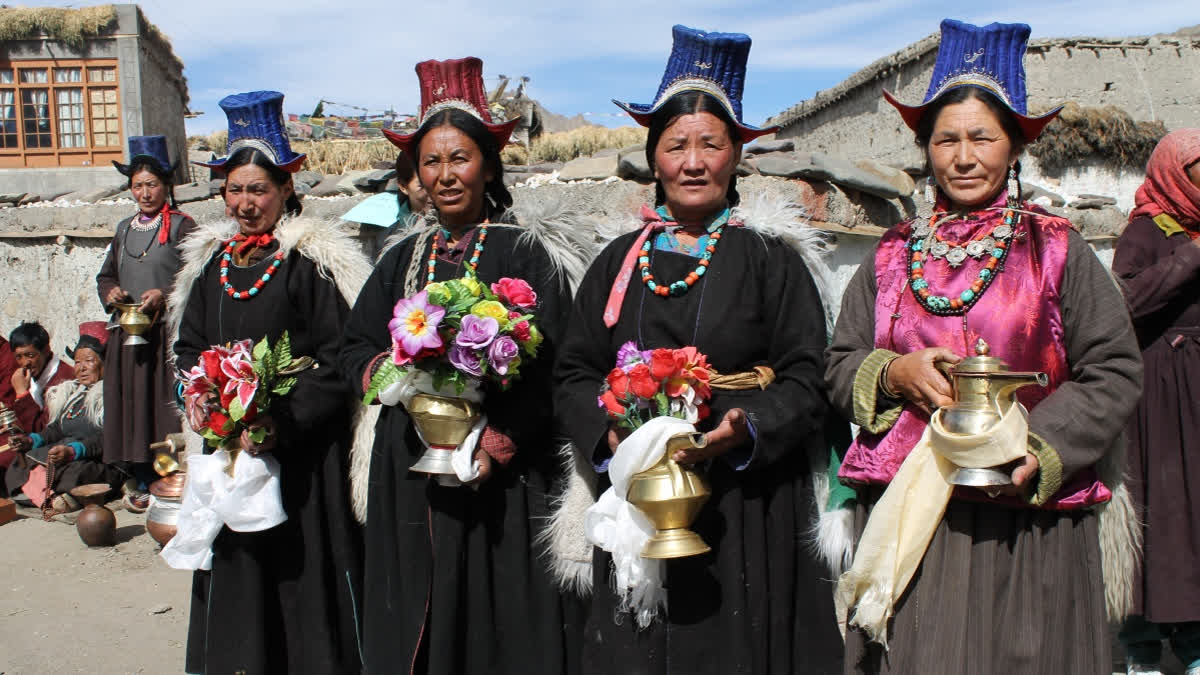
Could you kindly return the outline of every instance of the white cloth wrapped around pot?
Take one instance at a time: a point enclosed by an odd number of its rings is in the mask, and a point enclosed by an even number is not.
[[[427,372],[412,368],[401,379],[385,388],[379,395],[381,404],[393,406],[399,404],[407,408],[413,397],[418,394],[425,394],[467,400],[480,405],[485,398],[477,383],[470,384],[460,394],[452,388],[438,389],[434,387],[432,378]],[[479,462],[474,459],[474,454],[487,422],[486,415],[481,415],[468,436],[451,454],[451,464],[455,471],[455,477],[445,476],[438,476],[439,483],[450,486],[457,485],[475,480],[479,475]],[[422,437],[422,444],[429,445]],[[417,426],[417,433],[420,438],[420,430]]]
[[[612,484],[586,512],[584,524],[586,536],[590,542],[611,554],[615,573],[616,590],[621,602],[621,609],[634,612],[639,626],[645,627],[654,619],[660,606],[666,607],[666,593],[663,583],[665,566],[662,560],[643,558],[641,552],[656,530],[655,526],[641,510],[626,500],[631,479],[635,475],[651,468],[663,457],[668,439],[677,434],[696,431],[694,425],[675,417],[657,417],[635,430],[619,444],[608,467],[608,474]]]
[[[229,451],[220,450],[208,455],[193,455],[188,457],[188,476],[178,518],[177,533],[159,553],[172,568],[188,570],[211,569],[213,542],[224,525],[237,532],[253,532],[267,530],[286,521],[287,516],[282,505],[279,462],[268,454],[252,455],[246,452],[239,452],[235,462]],[[232,477],[225,471],[232,461],[234,468]]]

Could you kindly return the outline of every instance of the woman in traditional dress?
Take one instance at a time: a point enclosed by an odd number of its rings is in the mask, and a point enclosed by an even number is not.
[[[44,393],[49,422],[37,432],[10,436],[9,442],[23,454],[17,455],[4,477],[8,495],[23,490],[37,505],[42,506],[43,495],[36,492],[47,491],[52,497],[51,508],[56,514],[78,510],[82,505],[70,494],[70,490],[80,485],[106,483],[115,489],[120,483],[123,474],[101,460],[101,448],[104,407],[103,386],[97,384],[104,378],[104,343],[109,338],[103,321],[80,323],[78,343],[74,349],[68,348],[67,353],[74,361],[74,380],[52,386]],[[32,480],[31,473],[39,468],[46,473]]]
[[[375,370],[389,356],[392,343],[388,327],[397,301],[420,292],[428,283],[470,276],[487,285],[506,277],[525,280],[536,292],[535,320],[545,337],[535,360],[521,365],[522,377],[506,392],[486,390],[482,410],[488,421],[474,454],[481,475],[468,486],[448,486],[409,469],[425,449],[404,406],[380,405],[373,449],[355,459],[356,502],[365,521],[365,569],[363,615],[364,660],[367,672],[462,673],[559,673],[572,671],[574,635],[549,573],[533,544],[536,529],[548,512],[547,492],[557,467],[551,436],[550,369],[569,300],[567,271],[579,249],[552,257],[546,247],[552,238],[572,235],[563,231],[551,238],[536,221],[505,225],[512,200],[502,181],[501,147],[508,141],[515,121],[493,124],[484,99],[481,60],[468,58],[416,64],[421,90],[421,124],[413,135],[385,134],[411,158],[430,201],[431,216],[383,255],[360,295],[347,324],[340,360],[342,369],[364,394]]]
[[[1193,456],[1200,447],[1200,244],[1200,129],[1179,129],[1163,137],[1150,158],[1144,183],[1137,192],[1130,222],[1118,242],[1112,268],[1121,281],[1142,350],[1145,367],[1143,396],[1126,434],[1131,445],[1127,464],[1133,493],[1145,523],[1143,564],[1134,582],[1135,606],[1121,633],[1130,673],[1157,674],[1164,638],[1192,675],[1200,675],[1200,539],[1196,535],[1200,520],[1200,471]]]
[[[317,366],[300,373],[295,387],[254,424],[265,428],[265,441],[256,444],[244,433],[240,446],[250,454],[269,452],[279,464],[284,523],[259,532],[236,532],[224,526],[211,544],[211,572],[195,573],[185,669],[190,673],[352,673],[361,671],[355,616],[360,566],[359,533],[350,508],[347,472],[352,415],[356,405],[334,364],[348,310],[370,267],[355,241],[332,223],[304,217],[291,179],[306,157],[292,152],[282,125],[282,93],[263,91],[230,95],[219,102],[229,118],[229,156],[204,165],[223,173],[227,219],[202,225],[184,244],[183,265],[170,301],[172,325],[179,326],[175,349],[179,369],[189,370],[210,346],[267,337],[274,346],[286,330],[294,357],[311,356]],[[192,431],[204,427],[208,401],[191,397],[185,401]]]
[[[598,472],[603,490],[619,437],[596,400],[623,344],[633,341],[639,350],[695,346],[720,373],[775,372],[742,391],[715,391],[710,402],[706,449],[681,451],[674,460],[705,466],[713,494],[692,527],[713,552],[666,562],[665,589],[643,593],[612,587],[613,556],[598,547],[585,549],[593,564],[576,567],[573,583],[592,592],[582,650],[585,673],[830,673],[840,670],[841,650],[833,615],[829,578],[807,548],[807,534],[816,508],[810,473],[823,474],[829,451],[822,441],[828,404],[823,391],[826,315],[815,278],[824,268],[817,255],[818,234],[785,205],[739,204],[735,173],[743,143],[770,131],[741,123],[741,91],[751,39],[743,34],[707,33],[675,25],[673,50],[654,104],[618,104],[649,130],[645,154],[656,178],[654,207],[642,207],[633,231],[617,238],[598,255],[580,285],[556,370],[556,418],[578,449],[576,471]],[[585,520],[568,492],[551,534],[556,539]]]
[[[175,379],[163,313],[180,265],[180,243],[196,226],[191,218],[174,207],[173,185],[176,166],[170,163],[164,135],[129,137],[130,164],[112,163],[128,180],[128,187],[136,201],[139,212],[119,222],[96,280],[101,302],[109,312],[114,302],[139,302],[139,310],[155,320],[144,336],[148,344],[124,347],[125,332],[117,325],[107,347],[105,388],[104,462],[122,463],[134,478],[125,495],[125,507],[135,511],[145,510],[149,501],[148,484],[158,478],[151,467],[153,454],[148,446],[181,429]]]
[[[853,567],[838,580],[839,621],[851,624],[846,634],[846,673],[1111,673],[1111,659],[1105,609],[1107,580],[1110,615],[1121,616],[1129,602],[1120,595],[1137,556],[1128,494],[1120,484],[1121,431],[1140,390],[1141,364],[1131,326],[1115,284],[1072,224],[1020,199],[1018,157],[1057,113],[1028,117],[1022,60],[1030,28],[1022,24],[991,24],[982,28],[946,19],[930,88],[922,105],[906,106],[884,91],[912,130],[927,159],[937,193],[931,220],[913,219],[889,230],[859,268],[846,290],[832,345],[827,379],[836,405],[862,428],[840,467],[841,482],[858,487],[857,529],[860,534]],[[1016,458],[1002,469],[1013,485],[1005,488],[950,487],[944,458],[928,451],[942,418],[929,413],[953,402],[950,382],[934,367],[984,352],[981,340],[1014,371],[1043,371],[1049,386],[1021,388],[1016,397],[1029,414],[1014,405],[992,432],[1012,434],[1004,449]],[[973,451],[984,451],[993,435],[972,436]],[[1099,532],[1108,541],[1102,558]]]

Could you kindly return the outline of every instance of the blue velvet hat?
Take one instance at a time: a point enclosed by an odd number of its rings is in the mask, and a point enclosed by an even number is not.
[[[130,163],[126,165],[113,160],[113,164],[120,173],[126,176],[130,176],[132,172],[132,167],[139,158],[151,161],[156,165],[160,172],[168,176],[174,173],[176,166],[170,163],[166,136],[160,135],[152,135],[150,136],[134,136],[128,138],[128,143]]]
[[[940,25],[941,38],[929,88],[921,104],[914,106],[903,104],[889,91],[883,90],[884,98],[899,110],[907,126],[915,132],[926,107],[951,90],[965,86],[977,87],[994,95],[1013,112],[1028,142],[1032,142],[1061,111],[1061,107],[1037,117],[1028,116],[1025,71],[1023,61],[1031,28],[1026,24],[1008,24],[994,23],[981,27],[946,18]]]
[[[744,124],[742,120],[742,96],[751,38],[746,34],[706,32],[675,24],[673,28],[673,48],[657,94],[652,104],[625,103],[617,100],[613,101],[642,126],[649,126],[654,113],[673,96],[682,92],[697,91],[711,95],[726,109],[741,130],[741,141],[747,142],[759,136],[777,131],[778,127],[759,128]]]
[[[243,147],[252,147],[262,152],[273,163],[281,169],[288,172],[298,171],[306,156],[292,151],[287,135],[282,108],[284,94],[273,91],[256,91],[227,96],[218,102],[228,117],[228,143],[226,156],[212,162],[194,162],[197,164],[221,171],[231,155]]]

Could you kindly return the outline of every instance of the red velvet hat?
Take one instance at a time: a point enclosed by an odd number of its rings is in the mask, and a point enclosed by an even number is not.
[[[415,68],[420,84],[421,97],[419,130],[428,120],[441,111],[451,108],[459,109],[479,119],[496,138],[501,149],[508,143],[513,130],[519,121],[519,117],[499,124],[494,124],[490,115],[484,90],[482,73],[483,63],[476,56],[443,61],[431,60],[418,63]],[[384,128],[383,133],[387,139],[406,153],[413,154],[412,141],[417,132],[403,135]]]
[[[74,349],[68,347],[65,351],[70,358],[75,359],[75,352],[82,348],[88,348],[94,350],[102,359],[108,338],[107,324],[103,321],[90,321],[79,324],[79,339]]]

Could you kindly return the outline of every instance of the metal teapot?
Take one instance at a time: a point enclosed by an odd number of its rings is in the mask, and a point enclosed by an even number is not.
[[[981,338],[976,345],[976,355],[964,359],[957,364],[939,363],[938,367],[952,382],[954,403],[941,409],[941,421],[944,428],[951,433],[970,435],[978,434],[996,425],[1016,401],[1015,394],[1018,389],[1030,385],[1048,386],[1048,376],[1042,372],[1022,372],[1010,371],[1007,362],[990,355],[990,347]],[[976,487],[990,487],[1010,485],[1012,466],[987,468],[959,468],[948,478],[952,484]]]
[[[697,432],[685,432],[674,435],[667,439],[663,456],[654,466],[633,476],[628,487],[627,501],[642,511],[656,527],[656,533],[646,544],[641,554],[645,558],[664,559],[684,557],[705,553],[711,550],[699,535],[688,529],[711,494],[711,489],[701,474],[679,464],[670,458],[678,449],[703,448],[708,443],[705,434]]]
[[[133,302],[134,303],[115,302],[111,303],[118,313],[117,324],[127,335],[122,344],[126,346],[131,346],[149,344],[143,336],[153,324],[152,318],[140,311],[141,303]]]

